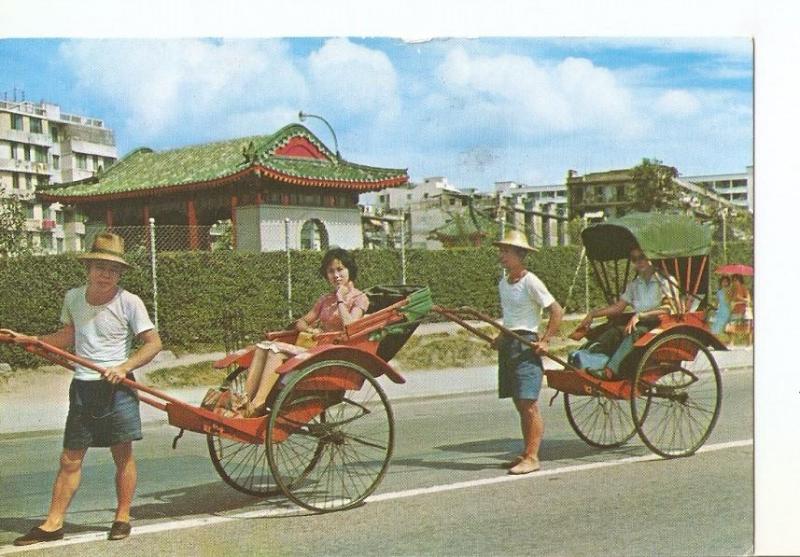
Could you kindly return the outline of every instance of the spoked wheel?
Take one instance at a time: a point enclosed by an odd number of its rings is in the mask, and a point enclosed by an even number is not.
[[[388,399],[376,379],[365,369],[351,362],[330,359],[293,373],[278,397],[270,415],[267,433],[267,456],[275,481],[289,499],[308,510],[323,512],[347,509],[361,504],[377,487],[385,474],[393,450],[394,436],[394,418]]]
[[[232,487],[246,494],[257,496],[266,496],[280,492],[270,472],[265,450],[261,444],[246,443],[211,434],[207,434],[207,440],[210,457],[214,467],[222,479]],[[232,393],[243,394],[247,372],[247,368],[238,368],[228,375],[222,384],[222,388],[228,388]]]
[[[604,448],[613,448],[621,446],[633,437],[636,433],[636,429],[631,417],[630,410],[626,401],[611,399],[598,394],[583,396],[574,396],[564,393],[564,404],[568,421],[575,432],[582,440],[593,447]]]
[[[675,334],[655,341],[644,353],[636,372],[631,400],[631,412],[640,438],[654,452],[666,458],[689,456],[698,450],[707,440],[717,421],[721,407],[722,393],[721,378],[718,366],[712,352],[701,342],[692,336]]]

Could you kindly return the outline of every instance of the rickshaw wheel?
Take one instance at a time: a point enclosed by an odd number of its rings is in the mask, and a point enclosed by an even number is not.
[[[686,334],[673,334],[654,341],[645,351],[639,363],[632,386],[631,413],[639,436],[648,448],[665,458],[689,456],[695,453],[706,441],[714,428],[720,412],[722,397],[721,377],[715,358],[707,346],[696,338]]]
[[[582,396],[574,396],[564,393],[564,405],[568,421],[578,437],[591,446],[601,448],[615,448],[624,444],[636,434],[636,427],[631,419],[630,410],[623,401],[609,398],[597,394]]]
[[[210,457],[215,470],[226,483],[239,491],[250,495],[262,497],[279,493],[279,489],[271,475],[264,448],[261,444],[246,443],[211,434],[207,434],[207,441]],[[246,377],[248,369],[240,367],[229,374],[220,387],[226,388],[234,393],[243,394]]]
[[[268,423],[266,445],[270,468],[277,484],[289,499],[303,508],[318,512],[336,511],[358,506],[377,488],[385,473],[393,451],[394,437],[394,419],[390,404],[378,381],[365,369],[349,361],[329,360],[316,363],[291,374],[274,405]],[[310,407],[314,417],[299,420],[294,418]],[[286,436],[287,427],[291,434]]]

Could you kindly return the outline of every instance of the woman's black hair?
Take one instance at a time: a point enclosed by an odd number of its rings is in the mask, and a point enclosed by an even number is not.
[[[733,274],[732,276],[732,280],[737,280],[737,278],[739,282],[743,284],[744,282],[744,280],[743,275],[739,274]]]
[[[727,280],[729,285],[731,282],[731,281],[730,277],[726,275],[722,275],[719,279],[719,285],[721,288],[723,281]]]
[[[358,267],[353,256],[345,249],[336,247],[328,250],[323,257],[319,269],[320,275],[323,279],[327,279],[327,269],[331,262],[338,259],[348,270],[350,281],[355,281],[358,274]]]

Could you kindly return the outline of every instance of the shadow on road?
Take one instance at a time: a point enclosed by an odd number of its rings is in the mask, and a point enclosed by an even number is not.
[[[456,444],[436,446],[435,449],[449,453],[454,453],[453,457],[446,460],[416,458],[392,459],[392,465],[466,471],[476,471],[497,468],[501,462],[505,462],[519,454],[522,449],[522,441],[517,438],[500,438],[479,440]],[[560,439],[550,440],[546,439],[542,441],[539,456],[541,462],[588,459],[602,455],[611,454],[618,456],[633,456],[642,454],[642,448],[635,445],[625,446],[612,450],[603,450],[589,446],[579,439]],[[460,458],[455,454],[468,455]],[[475,461],[475,457],[479,457],[480,461]]]
[[[193,515],[222,513],[257,506],[261,508],[281,508],[287,505],[286,499],[277,492],[275,496],[264,498],[250,496],[234,490],[221,481],[217,482],[140,494],[136,498],[154,500],[155,502],[136,504],[132,507],[131,512],[132,517],[139,520],[173,518]]]

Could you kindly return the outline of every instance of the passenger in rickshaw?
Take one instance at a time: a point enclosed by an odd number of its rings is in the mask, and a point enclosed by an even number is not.
[[[358,268],[352,255],[346,249],[334,248],[327,251],[323,257],[319,270],[321,276],[327,280],[332,287],[332,291],[320,297],[309,312],[295,322],[293,327],[299,331],[313,334],[322,331],[336,331],[357,320],[365,314],[369,305],[369,300],[366,294],[354,287],[354,282],[358,274]],[[303,347],[280,342],[266,341],[258,343],[248,370],[245,388],[245,397],[240,410],[243,417],[256,417],[266,414],[266,403],[270,392],[278,379],[277,368],[290,357],[304,351]]]
[[[672,290],[668,279],[659,274],[650,261],[640,248],[636,247],[630,251],[630,260],[634,265],[636,276],[627,286],[617,302],[602,308],[591,310],[580,324],[578,329],[588,329],[595,317],[612,317],[623,313],[629,305],[633,308],[633,314],[624,326],[612,326],[595,340],[594,351],[605,353],[610,356],[605,368],[594,373],[605,378],[613,378],[619,371],[620,364],[631,351],[636,340],[643,334],[654,327],[659,322],[655,319],[658,315],[671,313]],[[677,293],[677,286],[672,287]]]

